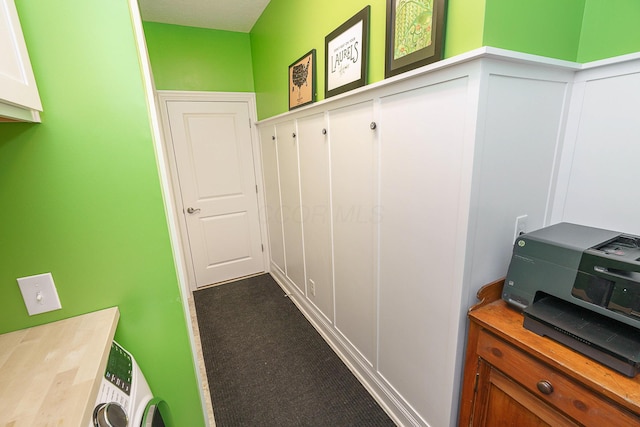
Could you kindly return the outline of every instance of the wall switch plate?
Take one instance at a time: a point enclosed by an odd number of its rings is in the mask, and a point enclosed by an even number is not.
[[[61,305],[51,272],[37,275],[20,278],[17,279],[29,316],[55,310],[61,309]]]

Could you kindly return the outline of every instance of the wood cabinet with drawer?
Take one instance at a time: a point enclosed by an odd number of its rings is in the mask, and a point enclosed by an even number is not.
[[[463,377],[463,387],[460,405],[459,426],[573,426],[577,425],[594,426],[640,426],[640,377],[629,378],[546,337],[542,337],[522,327],[523,315],[509,307],[500,298],[503,281],[497,281],[481,289],[478,296],[481,301],[468,312],[470,321]]]

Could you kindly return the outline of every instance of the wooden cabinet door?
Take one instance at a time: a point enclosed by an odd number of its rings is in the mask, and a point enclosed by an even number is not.
[[[296,123],[291,120],[276,124],[276,132],[280,180],[281,202],[284,241],[285,269],[286,275],[299,290],[304,293],[305,280],[302,226],[302,215],[300,201],[300,189],[298,157],[298,142],[296,132]]]
[[[532,427],[542,427],[546,426],[553,427],[576,426],[578,425],[559,413],[493,367],[487,363],[481,360],[479,370],[479,377],[471,424],[475,427],[523,426]]]
[[[275,130],[273,126],[260,127],[261,151],[265,191],[266,207],[266,215],[271,263],[281,270],[284,274],[285,268],[282,215],[277,150],[277,141],[275,135]]]

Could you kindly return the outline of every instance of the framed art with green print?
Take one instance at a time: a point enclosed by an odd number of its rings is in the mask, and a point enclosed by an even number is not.
[[[385,61],[385,79],[392,76],[438,61],[442,59],[444,40],[444,29],[446,6],[446,0],[387,0],[386,56]]]

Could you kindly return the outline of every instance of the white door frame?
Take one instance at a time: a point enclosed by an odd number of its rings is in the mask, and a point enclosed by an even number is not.
[[[215,426],[212,406],[202,355],[200,343],[194,324],[195,309],[185,272],[185,261],[184,254],[181,248],[181,239],[177,225],[175,205],[169,177],[169,170],[162,130],[159,120],[158,100],[152,75],[150,61],[147,50],[141,15],[138,4],[138,0],[128,0],[135,44],[140,64],[144,95],[148,111],[151,136],[156,160],[159,182],[166,214],[169,238],[172,250],[180,296],[183,309],[185,324],[187,329],[193,366],[195,373],[203,416],[206,427]],[[264,195],[262,174],[258,175],[260,190]]]
[[[177,164],[172,146],[173,142],[170,133],[167,101],[180,101],[195,102],[199,101],[218,102],[247,102],[249,111],[251,143],[254,162],[253,167],[258,191],[257,195],[258,211],[262,241],[266,242],[267,233],[264,196],[264,187],[259,140],[256,126],[257,116],[255,93],[233,92],[170,91],[166,90],[157,90],[156,93],[158,109],[161,117],[163,138],[163,150],[167,159],[168,168],[167,172],[171,182],[171,203],[179,226],[178,231],[180,242],[179,249],[181,253],[187,275],[189,288],[192,292],[197,289],[196,285],[194,267],[191,258],[191,251],[186,243],[187,229],[186,220],[183,214],[183,205],[181,191],[177,177]],[[264,271],[268,271],[268,245],[263,244],[264,248],[263,255]]]

